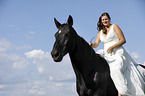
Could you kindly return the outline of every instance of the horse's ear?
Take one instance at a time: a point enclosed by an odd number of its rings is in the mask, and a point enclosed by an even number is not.
[[[73,24],[73,19],[71,15],[70,14],[67,22],[67,24],[70,26],[74,25]]]
[[[59,23],[56,19],[55,17],[54,20],[55,24],[58,29],[61,27],[61,23]]]

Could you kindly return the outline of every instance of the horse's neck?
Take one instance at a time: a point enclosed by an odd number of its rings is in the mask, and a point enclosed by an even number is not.
[[[78,39],[77,37],[75,44],[76,42],[76,46],[74,51],[69,53],[71,61],[71,62],[77,66],[83,67],[87,67],[84,65],[84,63],[91,62],[93,59],[95,55],[95,52],[84,39],[78,36]]]

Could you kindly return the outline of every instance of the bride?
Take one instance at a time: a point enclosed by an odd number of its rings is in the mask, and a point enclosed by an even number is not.
[[[99,32],[98,32],[96,40],[94,43],[90,43],[88,44],[94,48],[98,47],[98,46],[101,41],[104,45],[103,56],[107,61],[109,65],[111,73],[110,71],[110,74],[112,79],[118,91],[118,96],[139,96],[145,96],[145,82],[144,77],[137,68],[136,66],[138,66],[137,64],[131,57],[123,47],[122,45],[125,43],[126,43],[125,37],[124,37],[123,33],[117,24],[110,24],[110,21],[111,19],[108,13],[103,13],[100,17],[98,22],[97,24]]]

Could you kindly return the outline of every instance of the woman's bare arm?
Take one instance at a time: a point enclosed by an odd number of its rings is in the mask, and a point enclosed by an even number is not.
[[[101,41],[100,40],[100,30],[97,35],[96,39],[94,43],[90,43],[88,44],[94,48],[98,47],[98,45],[99,45]]]

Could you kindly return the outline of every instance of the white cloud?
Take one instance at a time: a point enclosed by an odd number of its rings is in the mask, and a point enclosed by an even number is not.
[[[52,59],[49,52],[45,52],[41,50],[33,50],[29,52],[26,52],[25,54],[27,58],[22,57],[16,54],[8,54],[4,53],[0,54],[0,65],[1,63],[0,71],[1,75],[0,73],[0,89],[6,91],[0,91],[0,95],[5,96],[76,96],[75,82],[75,78],[74,73],[70,64],[69,58],[68,55],[65,56],[62,62],[58,63],[55,63]],[[30,63],[32,64],[30,70],[25,69],[29,67]],[[33,69],[36,68],[37,70],[37,72],[30,71],[31,70],[35,70]],[[36,63],[33,65],[32,62]],[[37,66],[35,67],[34,66],[35,64]],[[4,84],[1,83],[4,82]],[[16,70],[19,69],[21,70]]]
[[[0,40],[0,52],[5,52],[10,49],[17,50],[21,50],[30,49],[32,47],[27,45],[18,46],[13,44],[8,40],[4,38],[3,38],[1,39]]]
[[[20,74],[21,75],[25,73],[22,73],[29,64],[30,64],[25,57],[21,56],[17,54],[11,53],[10,52],[8,53],[6,52],[10,50],[8,49],[14,49],[14,48],[13,44],[9,41],[7,39],[3,38],[4,39],[0,39],[0,75],[1,79],[0,77],[0,82],[14,81],[11,79],[16,76],[18,76],[17,81],[19,81],[19,80],[23,78],[23,77],[21,78]],[[18,79],[19,77],[20,79]]]
[[[131,55],[138,63],[140,61],[140,57],[138,53],[136,52],[132,52]]]
[[[1,79],[0,77],[0,82],[19,82],[24,80],[25,78],[26,80],[25,76],[22,75],[26,74],[22,72],[24,72],[25,69],[26,71],[27,66],[30,64],[25,58],[18,55],[10,54],[1,53],[0,56],[0,66],[1,64],[0,71],[0,75]]]
[[[0,85],[0,89],[2,89],[6,87],[6,85],[2,84],[4,85]]]
[[[4,52],[11,48],[11,44],[10,41],[9,41],[4,38],[3,37],[0,41],[0,52]]]
[[[53,81],[41,80],[31,80],[28,82],[23,82],[19,83],[11,84],[2,85],[0,93],[0,96],[77,96],[77,95],[75,87],[75,82],[63,82],[59,81],[57,82]],[[3,90],[5,91],[2,91]]]
[[[69,57],[67,54],[62,61],[63,62],[57,63],[55,63],[52,58],[49,52],[45,52],[41,50],[33,50],[29,52],[26,52],[25,54],[28,59],[32,59],[32,61],[35,65],[36,64],[38,72],[39,72],[39,74],[45,78],[50,80],[50,79],[54,78],[52,79],[61,80],[70,79],[74,78],[74,71],[73,73],[72,67],[70,62]]]
[[[0,71],[0,96],[76,96],[75,83],[75,76],[68,55],[65,56],[61,63],[55,63],[52,58],[49,52],[46,52],[42,50],[33,50],[29,52],[23,53],[26,57],[18,55],[19,54],[10,53],[6,53],[10,50],[8,49],[18,50],[22,49],[31,48],[30,47],[26,45],[22,46],[16,46],[6,39],[4,38],[0,40],[0,66],[1,64]]]
[[[26,52],[25,54],[27,58],[31,58],[44,59],[48,57],[47,53],[43,53],[45,52],[41,50],[33,50],[29,52]]]
[[[23,57],[19,55],[11,53],[8,54],[7,51],[10,49],[16,49],[17,46],[14,46],[11,42],[4,38],[3,37],[0,41],[0,63],[1,65],[0,70],[1,68],[0,72],[7,70],[7,71],[11,71],[17,69],[22,69],[26,68],[29,64],[29,62]],[[28,46],[24,45],[26,49],[26,47]]]
[[[12,57],[10,57],[10,59],[13,63],[12,64],[13,66],[12,67],[16,69],[23,69],[29,65],[29,62],[23,57],[16,55],[12,55]]]
[[[43,67],[38,67],[38,71],[39,73],[43,73],[44,70]]]
[[[139,54],[136,52],[132,52],[132,54],[130,54],[134,57],[132,58],[139,59],[140,58]]]

